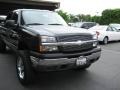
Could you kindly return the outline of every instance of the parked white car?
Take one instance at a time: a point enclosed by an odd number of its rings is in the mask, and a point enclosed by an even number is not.
[[[110,41],[116,41],[120,40],[120,30],[117,29],[113,27],[109,26],[99,25],[100,26],[95,26],[89,29],[91,32],[96,32],[96,33],[98,37],[98,41],[103,42],[103,44],[106,44]]]

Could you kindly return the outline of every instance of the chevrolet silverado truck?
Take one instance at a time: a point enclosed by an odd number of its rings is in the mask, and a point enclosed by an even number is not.
[[[96,34],[83,30],[79,28],[71,27],[69,27],[63,19],[55,12],[46,10],[28,9],[18,9],[8,13],[8,14],[5,21],[3,22],[5,23],[0,26],[0,53],[5,52],[6,48],[6,46],[13,50],[16,54],[17,55],[16,62],[16,66],[17,76],[20,82],[24,85],[28,84],[32,81],[32,77],[35,75],[36,71],[56,71],[60,70],[77,69],[77,70],[84,69],[88,68],[93,63],[98,60],[101,54],[101,49],[98,45],[97,37]]]

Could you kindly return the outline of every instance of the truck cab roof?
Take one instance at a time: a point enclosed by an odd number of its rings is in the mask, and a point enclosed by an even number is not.
[[[50,10],[46,10],[36,9],[17,9],[12,12],[24,11],[29,11],[34,10],[43,11],[47,11],[52,12]]]

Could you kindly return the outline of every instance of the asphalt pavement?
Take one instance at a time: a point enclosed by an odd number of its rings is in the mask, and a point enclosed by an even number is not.
[[[105,45],[100,45],[102,48],[102,55],[99,61],[98,61],[91,66],[88,70],[84,71],[76,71],[72,70],[64,71],[53,72],[41,73],[37,74],[34,84],[31,85],[27,87],[23,87],[19,82],[16,75],[15,62],[15,57],[12,51],[8,50],[6,53],[0,54],[0,90],[120,90],[120,42],[113,42],[109,44],[104,46]]]

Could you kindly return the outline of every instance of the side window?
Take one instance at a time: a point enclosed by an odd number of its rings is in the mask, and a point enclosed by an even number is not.
[[[91,27],[95,25],[93,23],[89,23],[88,26],[89,29]]]
[[[18,20],[18,15],[15,11],[15,14],[14,12],[11,19],[14,20],[15,20],[16,25]]]
[[[86,23],[85,23],[80,27],[85,28],[86,28],[88,24]]]
[[[92,27],[96,25],[96,23],[90,23],[90,26],[88,27]]]
[[[108,27],[106,31],[113,31],[111,27]]]
[[[111,27],[112,29],[113,30],[117,32],[120,32],[119,30],[113,27]]]

